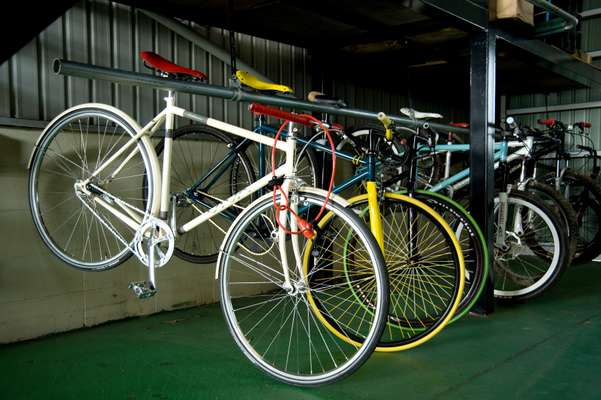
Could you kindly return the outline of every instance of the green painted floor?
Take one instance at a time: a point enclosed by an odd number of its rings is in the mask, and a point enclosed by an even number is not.
[[[449,327],[433,340],[420,348],[397,354],[376,354],[356,373],[342,382],[315,389],[296,388],[273,381],[253,367],[236,348],[226,329],[218,304],[114,323],[28,342],[0,347],[0,399],[292,399],[511,399],[601,399],[601,263],[569,269],[558,285],[541,298],[520,305],[499,307],[496,313],[486,318],[469,318]]]

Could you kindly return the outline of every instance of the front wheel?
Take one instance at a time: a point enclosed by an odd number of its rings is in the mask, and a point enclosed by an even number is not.
[[[289,236],[283,245],[278,241],[272,194],[268,194],[252,204],[234,222],[226,237],[218,262],[221,304],[229,328],[236,342],[246,356],[258,367],[269,375],[285,382],[297,385],[310,386],[333,382],[355,371],[372,353],[382,333],[388,308],[388,284],[383,258],[378,246],[370,233],[353,212],[334,202],[327,203],[327,212],[314,224],[317,234],[312,240],[302,235]],[[299,216],[311,221],[324,201],[324,196],[302,191],[290,197],[290,201],[297,203]],[[359,285],[370,290],[365,300],[373,306],[367,309],[356,296],[352,285]],[[285,286],[284,259],[288,262],[291,286]],[[302,252],[302,257],[294,257],[293,244],[296,239]],[[345,263],[352,263],[354,270],[351,274],[345,273]],[[337,331],[331,325],[345,327]]]
[[[378,344],[377,351],[388,352],[406,350],[422,344],[431,339],[445,327],[458,309],[464,288],[465,268],[461,246],[452,229],[439,214],[426,204],[414,198],[399,194],[385,193],[379,203],[384,240],[384,254],[390,282],[390,309],[388,315],[386,328]],[[370,214],[367,195],[360,195],[349,200],[350,208],[357,213],[368,227]],[[367,308],[372,307],[366,299],[366,289],[358,285],[352,285],[356,295]]]
[[[450,322],[455,322],[469,312],[476,302],[483,291],[489,271],[489,263],[488,248],[480,227],[466,209],[450,198],[437,193],[419,190],[413,194],[416,199],[422,201],[439,213],[453,230],[461,246],[465,264],[465,285],[462,298],[457,311]]]

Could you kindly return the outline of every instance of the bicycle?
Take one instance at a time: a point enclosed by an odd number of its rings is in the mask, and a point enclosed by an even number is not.
[[[601,243],[601,230],[598,225],[601,220],[601,188],[594,180],[599,173],[596,150],[592,147],[581,144],[575,144],[572,149],[568,147],[568,136],[584,137],[583,132],[586,127],[591,127],[590,123],[584,121],[575,123],[573,127],[578,128],[579,132],[569,129],[561,121],[551,118],[537,121],[547,128],[546,130],[538,133],[556,140],[556,146],[550,149],[537,159],[536,169],[541,171],[539,179],[551,186],[573,207],[577,228],[577,243],[573,262],[579,264],[588,262],[598,256]],[[578,160],[591,161],[591,170],[580,173],[572,169],[571,163]],[[544,161],[551,161],[553,165],[547,165]],[[577,142],[574,138],[571,142]]]
[[[560,217],[543,201],[533,194],[521,191],[519,185],[512,185],[509,180],[510,164],[527,159],[532,149],[532,138],[522,138],[512,130],[501,130],[501,141],[495,143],[494,166],[500,178],[499,189],[494,200],[496,221],[494,229],[495,260],[494,264],[495,276],[494,296],[507,300],[524,300],[540,294],[556,281],[570,262],[570,240]],[[441,180],[430,185],[429,190],[436,192],[447,190],[452,194],[469,185],[469,167],[451,175],[448,168]],[[426,156],[433,154],[445,154],[448,161],[454,152],[465,152],[469,150],[469,144],[436,144],[430,147],[422,147],[418,152]]]
[[[43,241],[53,254],[70,266],[87,271],[100,271],[116,267],[134,254],[148,269],[148,282],[134,282],[130,286],[138,297],[147,298],[157,293],[155,270],[165,265],[173,255],[175,238],[235,208],[236,204],[267,188],[280,188],[255,199],[236,215],[222,243],[216,267],[222,310],[233,338],[246,357],[262,371],[279,380],[296,385],[317,385],[335,381],[355,371],[373,352],[385,326],[388,312],[388,285],[386,269],[379,246],[363,223],[337,197],[322,190],[303,186],[295,177],[294,156],[296,148],[295,122],[287,122],[288,134],[285,140],[276,140],[218,120],[192,113],[176,106],[173,91],[169,90],[162,111],[143,127],[115,107],[94,103],[78,105],[67,110],[50,122],[36,143],[30,162],[29,201],[34,223]],[[228,197],[204,196],[213,204],[193,219],[179,223],[175,209],[181,199],[171,195],[170,187],[174,120],[177,116],[192,120],[210,129],[249,139],[286,153],[285,164],[241,189],[239,181],[230,182]],[[174,79],[199,79],[199,72],[188,70],[149,54],[141,56],[164,76]],[[150,139],[164,124],[165,128],[162,168]],[[214,185],[229,172],[222,165],[213,165],[211,177]],[[320,322],[325,317],[345,328],[335,334]],[[364,298],[357,300],[357,288],[361,288]],[[317,311],[308,298],[321,305]]]
[[[419,200],[402,195],[383,192],[379,194],[373,177],[368,174],[368,165],[376,161],[373,155],[364,160],[366,173],[354,178],[353,182],[362,181],[368,188],[370,195],[355,197],[349,200],[349,207],[356,210],[366,223],[370,224],[372,232],[384,250],[384,255],[390,271],[403,265],[407,268],[406,277],[398,274],[391,278],[391,301],[394,305],[389,312],[388,329],[380,341],[377,351],[396,351],[410,348],[425,342],[438,333],[455,314],[462,289],[461,264],[461,249],[456,241],[454,233],[436,212]],[[404,262],[402,252],[395,248],[401,242],[407,243],[410,239],[397,236],[405,232],[410,232],[406,224],[397,232],[389,228],[393,224],[400,224],[409,212],[417,223],[431,228],[423,230],[430,233],[430,237],[420,237],[425,262],[430,257],[438,257],[441,262],[430,269],[440,275],[423,278],[423,293],[417,293],[416,299],[425,301],[430,306],[417,305],[416,301],[408,297],[409,289],[403,293],[398,289],[407,285],[403,280],[410,279],[411,269],[410,263]],[[329,147],[322,144],[315,136],[309,138],[299,136],[296,141],[301,149],[297,157],[297,164],[306,159],[307,178],[312,186],[321,178],[315,169],[318,164],[316,154],[321,151],[336,155],[336,159],[348,159],[357,157],[340,151],[334,151]],[[258,117],[254,131],[266,135],[274,135],[276,130],[265,123],[265,115],[284,120],[293,120],[310,128],[314,127],[295,114],[254,103],[249,109]],[[206,134],[204,127],[194,125],[180,128],[174,135],[183,141],[178,146],[187,147],[185,138]],[[244,154],[248,159],[249,142],[244,140],[231,145],[231,153]],[[259,175],[268,163],[260,145],[257,152]],[[435,287],[436,279],[441,279],[444,273],[449,275],[446,285]],[[429,242],[441,242],[440,254],[434,254],[436,249],[423,243]],[[330,327],[332,332],[338,332],[341,327],[324,319],[323,323]],[[197,186],[195,178],[185,181],[183,187],[189,188]],[[233,172],[237,169],[232,155],[227,162],[227,155],[223,162],[231,164]],[[337,185],[332,189],[333,193],[339,193],[345,188]],[[416,283],[419,279],[419,268],[413,268],[417,271],[412,276]],[[449,265],[442,262],[445,257],[451,257]],[[427,293],[431,293],[431,298],[427,300]],[[191,250],[193,246],[189,243],[187,247]],[[391,264],[399,266],[391,269]],[[416,310],[421,307],[421,314]],[[185,188],[182,193],[189,192]],[[428,250],[432,253],[429,257]]]

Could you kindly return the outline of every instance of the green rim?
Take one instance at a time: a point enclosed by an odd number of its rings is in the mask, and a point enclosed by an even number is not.
[[[477,289],[476,294],[466,307],[454,316],[449,323],[453,323],[468,313],[482,294],[489,272],[490,267],[489,262],[489,250],[483,234],[479,226],[471,215],[461,204],[450,198],[439,193],[427,191],[428,190],[416,190],[415,192],[421,195],[437,198],[455,207],[458,211],[462,213],[467,220],[473,225],[478,239],[483,247],[484,253],[483,259],[484,267],[483,279],[481,280],[480,285]],[[406,194],[407,190],[398,192],[400,194]]]

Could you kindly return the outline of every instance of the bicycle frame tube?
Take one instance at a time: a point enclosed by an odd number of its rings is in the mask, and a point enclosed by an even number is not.
[[[187,118],[264,145],[277,148],[288,153],[295,150],[294,139],[280,140],[276,143],[272,139],[251,131],[217,120],[189,112],[173,105],[173,97],[166,97],[167,107],[162,111],[146,125],[122,147],[107,160],[103,162],[83,184],[84,186],[94,177],[104,170],[136,143],[142,136],[151,134],[162,121],[166,121],[166,131],[168,132],[173,129],[173,120],[175,116]],[[269,184],[272,179],[272,174],[265,176],[241,191],[231,196],[223,202],[185,224],[178,229],[178,233],[185,233],[230,207],[236,203]],[[157,182],[157,190],[161,192],[160,207],[161,216],[166,216],[170,200],[169,185],[172,141],[166,137],[162,176],[163,182]],[[112,214],[134,228],[134,223],[131,217],[113,207],[109,207],[102,199],[95,196],[95,200]],[[294,176],[294,163],[289,161],[287,157],[286,163],[275,171],[275,177],[288,176]],[[116,168],[123,168],[122,164]]]
[[[521,142],[518,141],[504,142],[495,143],[495,148],[496,148],[494,156],[495,163],[494,168],[498,168],[499,162],[505,161],[509,163],[528,155],[529,151],[528,146]],[[449,187],[454,191],[462,188],[469,184],[470,167],[463,170],[451,176],[445,175],[445,179],[439,182],[427,190],[434,192],[438,192]],[[436,154],[438,149],[441,149],[440,154],[445,150],[448,152],[453,152],[466,151],[466,146],[469,151],[469,145],[438,145],[434,147]],[[510,154],[508,152],[510,148],[517,148],[518,150]]]

